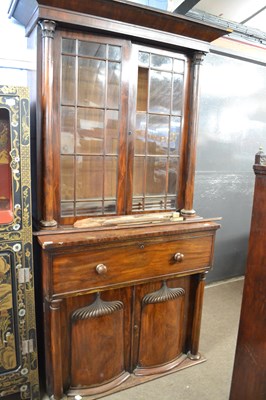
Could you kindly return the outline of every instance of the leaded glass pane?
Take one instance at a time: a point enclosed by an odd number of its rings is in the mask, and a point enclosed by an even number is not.
[[[88,154],[103,154],[104,148],[104,111],[99,109],[89,108],[78,108],[77,115],[77,128],[76,145],[76,149],[77,153]]]
[[[62,56],[62,103],[66,105],[68,104],[70,105],[74,105],[75,103],[76,74],[75,63],[75,57],[69,56]]]
[[[106,62],[98,60],[91,59],[79,58],[78,65],[78,104],[83,106],[100,107],[105,107],[105,96],[106,74]]]
[[[171,107],[171,97],[172,89],[171,91],[172,83],[172,74],[168,72],[159,71],[151,70],[150,73],[150,87],[149,100],[150,98],[149,105],[149,112],[156,113],[164,113],[169,114]]]

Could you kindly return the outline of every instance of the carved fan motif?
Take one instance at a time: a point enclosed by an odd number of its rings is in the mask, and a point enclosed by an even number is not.
[[[143,299],[143,304],[153,304],[162,302],[166,302],[166,301],[175,299],[178,297],[184,296],[185,292],[186,291],[182,288],[169,288],[164,280],[162,287],[158,290],[158,291],[147,294]]]
[[[73,312],[72,316],[72,320],[81,320],[98,317],[110,314],[123,308],[123,303],[120,301],[112,301],[106,302],[101,299],[99,293],[97,293],[97,296],[95,301],[90,305],[79,309]]]

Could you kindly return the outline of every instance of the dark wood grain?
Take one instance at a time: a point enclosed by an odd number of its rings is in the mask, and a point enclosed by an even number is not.
[[[102,316],[74,322],[71,329],[71,387],[85,386],[95,386],[114,379],[120,375],[124,370],[124,351],[123,328],[123,310],[119,310],[110,315]]]
[[[266,266],[265,262],[266,258],[266,230],[265,226],[266,222],[266,165],[256,165],[253,168],[256,175],[253,205],[246,275],[245,273],[244,289],[241,310],[239,329],[235,357],[231,387],[230,400],[264,400],[266,397],[266,308]]]
[[[14,0],[11,6],[11,15],[25,25],[29,24],[30,17],[35,11],[36,7],[43,9],[63,9],[69,11],[69,16],[72,13],[79,13],[93,15],[131,24],[137,24],[141,26],[168,32],[192,38],[210,42],[227,33],[228,31],[209,24],[194,20],[187,17],[150,8],[140,5],[132,4],[119,0],[96,0],[88,2],[85,0],[80,1],[76,0],[39,0],[35,1],[25,0],[20,0],[19,8]]]
[[[84,249],[83,252],[69,252],[55,258],[53,265],[53,295],[66,295],[69,293],[85,291],[91,288],[101,288],[112,285],[117,285],[123,283],[138,282],[165,275],[175,275],[194,272],[206,268],[210,268],[212,261],[211,257],[213,242],[213,236],[205,236],[201,238],[191,238],[188,240],[179,240],[177,239],[163,243],[155,243],[149,242],[144,244],[136,243],[126,246],[121,242],[119,247],[111,245],[102,249],[96,247],[91,251]],[[104,264],[107,268],[107,272],[103,275],[99,275],[96,271],[97,264]],[[174,256],[177,252],[184,253],[184,260],[180,263],[174,260]]]
[[[45,227],[57,226],[57,223],[54,219],[54,186],[53,155],[53,71],[53,37],[55,28],[55,24],[48,21],[44,21],[41,26],[42,32],[42,88],[41,106],[42,120],[42,159],[43,163],[42,188],[42,196],[43,194],[41,225]]]

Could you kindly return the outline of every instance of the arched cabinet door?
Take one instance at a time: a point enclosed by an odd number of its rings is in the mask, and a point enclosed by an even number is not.
[[[70,392],[77,390],[77,394],[93,394],[100,393],[113,388],[121,383],[130,376],[125,370],[124,341],[124,306],[123,302],[119,300],[111,301],[104,301],[98,293],[94,302],[73,312],[71,316],[71,385]]]
[[[182,339],[183,335],[184,315],[185,290],[180,287],[172,288],[168,287],[166,282],[162,282],[162,287],[158,290],[147,294],[142,298],[140,327],[138,357],[137,367],[134,371],[135,375],[150,375],[167,371],[178,365],[183,359],[182,347],[183,347]]]

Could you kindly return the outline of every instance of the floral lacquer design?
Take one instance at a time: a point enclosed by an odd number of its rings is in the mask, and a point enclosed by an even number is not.
[[[13,305],[12,282],[11,267],[10,258],[9,254],[5,253],[0,256],[0,373],[6,372],[15,369],[17,365],[16,346],[14,327],[14,314]]]

